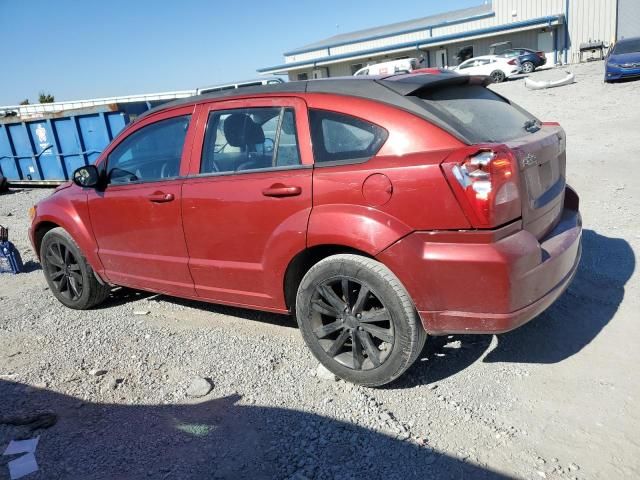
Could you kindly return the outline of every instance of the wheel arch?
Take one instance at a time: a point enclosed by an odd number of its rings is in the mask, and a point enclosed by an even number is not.
[[[97,276],[100,282],[106,281],[103,274],[104,269],[97,253],[97,246],[92,234],[84,223],[80,221],[72,221],[68,222],[58,217],[47,215],[43,215],[38,218],[37,222],[32,228],[32,235],[33,245],[36,255],[40,259],[40,251],[43,238],[49,231],[59,227],[64,229],[73,239],[77,244],[87,261]]]
[[[349,246],[337,244],[321,244],[309,247],[301,251],[292,258],[287,267],[285,272],[283,284],[284,295],[286,307],[290,312],[295,312],[296,294],[301,281],[304,276],[312,266],[325,258],[334,255],[347,253],[374,259],[374,256],[364,251]]]

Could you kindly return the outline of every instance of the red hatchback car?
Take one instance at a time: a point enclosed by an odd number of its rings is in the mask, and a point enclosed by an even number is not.
[[[428,335],[506,332],[542,313],[565,289],[576,271],[581,251],[581,221],[576,193],[565,184],[565,133],[557,123],[545,123],[487,88],[487,78],[443,73],[317,80],[220,92],[165,104],[132,122],[104,151],[95,164],[76,170],[73,183],[63,185],[34,208],[30,236],[53,294],[68,308],[88,309],[105,300],[112,285],[119,285],[193,299],[282,313],[295,312],[303,338],[319,361],[336,375],[354,383],[372,386],[384,385],[401,375],[418,356]]]

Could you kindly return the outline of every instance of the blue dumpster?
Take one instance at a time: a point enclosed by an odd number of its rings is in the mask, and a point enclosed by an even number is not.
[[[70,179],[74,170],[80,166],[92,163],[117,134],[136,116],[161,102],[138,102],[134,103],[104,105],[43,115],[38,118],[23,119],[17,116],[0,118],[0,173],[5,176],[11,185],[54,185]]]

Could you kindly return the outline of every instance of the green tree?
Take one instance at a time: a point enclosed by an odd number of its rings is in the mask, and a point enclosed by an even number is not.
[[[30,103],[29,99],[27,98],[24,99],[24,100],[20,102],[20,105],[29,105]]]
[[[39,95],[39,103],[52,103],[55,101],[54,96],[48,93],[40,92]]]

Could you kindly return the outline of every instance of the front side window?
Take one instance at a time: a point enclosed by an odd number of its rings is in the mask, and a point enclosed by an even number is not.
[[[190,120],[190,115],[185,115],[156,122],[146,126],[134,132],[125,139],[110,153],[107,163],[109,180],[111,184],[124,184],[134,182],[143,182],[174,178],[179,175],[180,164],[184,143]]]
[[[376,154],[387,139],[388,133],[384,128],[353,116],[323,110],[311,109],[309,113],[312,139],[315,162],[320,164],[329,162],[354,163],[365,161]]]
[[[295,123],[295,116],[293,108],[265,107],[263,108],[253,108],[235,109],[211,112],[209,116],[203,149],[200,172],[201,174],[234,172],[248,170],[256,170],[301,165]]]

